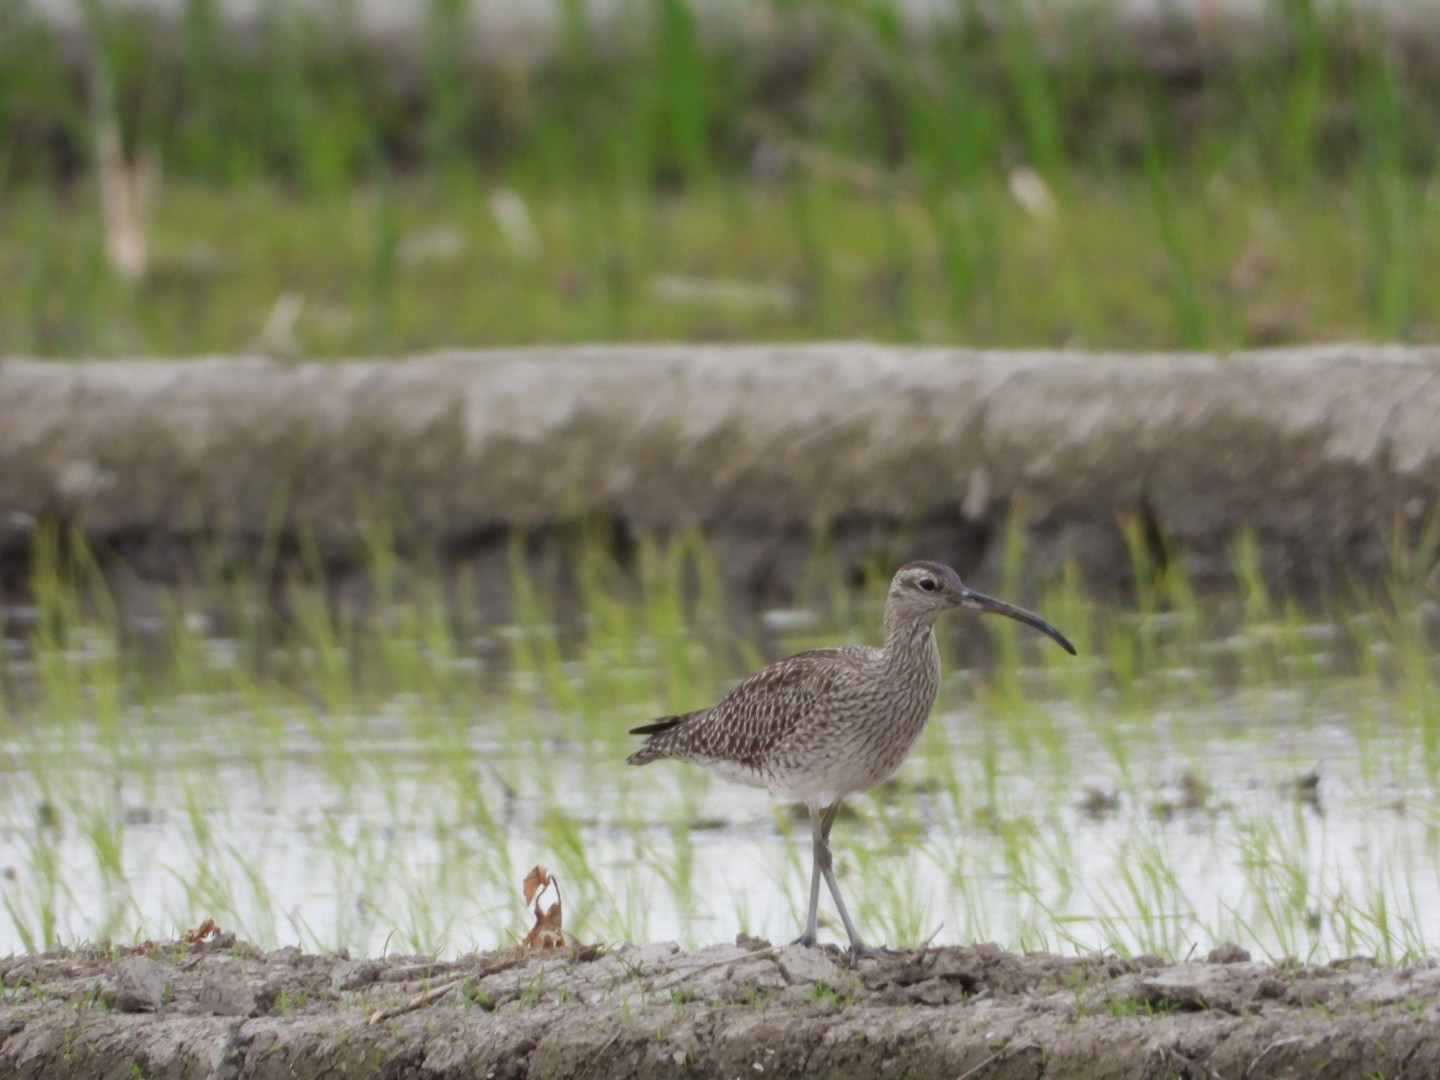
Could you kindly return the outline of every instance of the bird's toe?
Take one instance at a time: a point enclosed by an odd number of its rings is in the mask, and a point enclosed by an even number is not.
[[[867,946],[859,942],[854,942],[850,949],[851,967],[856,967],[863,960],[877,960],[902,957],[908,955],[909,950],[895,949],[885,946]]]

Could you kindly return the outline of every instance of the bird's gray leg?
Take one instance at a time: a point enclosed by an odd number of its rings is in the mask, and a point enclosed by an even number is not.
[[[809,806],[809,813],[812,829],[812,871],[808,911],[805,932],[792,943],[807,946],[814,946],[817,940],[819,891],[821,878],[821,851],[826,848],[822,827],[818,804],[811,802]]]
[[[829,835],[840,806],[838,798],[826,811],[820,823],[816,837],[817,866],[826,883],[850,940],[851,960],[856,960],[874,951],[864,945],[844,903],[833,868],[833,863],[829,843]],[[812,896],[818,897],[818,887],[812,887]]]

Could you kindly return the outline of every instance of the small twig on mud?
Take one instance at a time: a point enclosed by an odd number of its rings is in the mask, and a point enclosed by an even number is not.
[[[368,1024],[373,1025],[381,1021],[392,1018],[434,1003],[454,989],[472,978],[478,980],[517,966],[530,958],[530,950],[524,951],[490,965],[478,972],[471,972],[466,975],[419,994],[402,1004],[379,1009],[370,1016]]]
[[[761,949],[750,952],[744,953],[739,956],[716,961],[691,969],[687,969],[687,974],[696,974],[716,968],[763,956],[774,957],[776,950],[772,947],[765,949]]]
[[[1294,1036],[1274,1041],[1270,1044],[1255,1057],[1245,1071],[1243,1077],[1248,1078],[1261,1060],[1269,1053],[1278,1048],[1303,1041],[1304,1036]]]
[[[1188,963],[1194,956],[1198,948],[1198,942],[1193,942],[1185,958],[1184,962]]]
[[[1038,1044],[1032,1041],[1028,1041],[1012,1046],[1008,1046],[995,1053],[956,1078],[956,1080],[968,1080],[987,1067],[1005,1058],[1026,1050],[1039,1048]]]
[[[920,943],[916,951],[913,961],[917,962],[923,958],[932,942],[944,927],[943,921],[923,940]]]
[[[714,960],[694,968],[685,968],[685,976],[698,975],[698,973],[716,968],[723,968],[730,963],[739,963],[745,960],[752,960],[760,956],[767,956],[774,960],[776,949],[772,947],[768,949],[757,949],[753,952],[744,952],[723,960]],[[674,975],[674,972],[653,972],[646,976],[637,963],[631,969],[631,974],[636,979],[647,979],[644,985],[648,992],[654,984],[651,979],[664,978],[665,975]]]
[[[368,1021],[369,1026],[382,1021],[420,1008],[435,1002],[466,982],[471,977],[467,975],[415,996],[405,1003],[380,1009],[372,1013]]]

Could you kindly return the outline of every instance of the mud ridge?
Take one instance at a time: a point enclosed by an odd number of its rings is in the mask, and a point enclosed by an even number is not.
[[[299,538],[338,573],[364,559],[367,522],[386,520],[402,550],[424,550],[503,584],[511,542],[543,543],[601,520],[620,545],[635,537],[702,529],[736,594],[782,593],[807,566],[822,535],[842,564],[875,554],[939,557],[984,580],[1002,564],[1005,532],[1018,513],[1031,532],[1027,566],[1039,574],[1071,560],[1094,580],[1124,584],[1132,564],[1122,525],[1134,520],[1200,583],[1230,574],[1237,531],[1256,537],[1267,579],[1278,587],[1383,573],[1397,531],[1420,536],[1440,511],[1440,349],[1340,346],[1225,355],[998,352],[840,344],[811,346],[534,348],[371,361],[288,364],[258,359],[80,362],[0,361],[0,571],[15,582],[38,525],[49,520],[75,527],[141,579],[173,578],[197,548],[245,563],[271,539]]]
[[[80,948],[0,960],[0,1074],[17,1077],[277,1078],[282,1077],[763,1077],[1074,1078],[1247,1077],[1362,1078],[1440,1075],[1440,963],[1430,960],[1406,968],[1385,968],[1359,957],[1320,966],[1259,963],[1232,945],[1193,962],[1009,953],[992,944],[902,952],[849,967],[838,949],[780,946],[741,936],[737,943],[683,951],[672,943],[576,947],[546,952],[514,947],[448,961],[398,956],[377,960],[307,954],[294,947],[266,952],[224,935],[207,943]]]

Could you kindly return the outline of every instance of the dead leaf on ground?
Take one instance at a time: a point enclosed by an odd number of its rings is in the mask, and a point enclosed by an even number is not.
[[[523,939],[522,944],[529,947],[545,949],[564,947],[566,942],[562,927],[562,907],[558,883],[545,867],[537,865],[525,877],[522,888],[527,906],[534,902],[533,913],[536,919],[535,925]],[[554,888],[556,901],[542,911],[540,897],[548,888]]]
[[[208,917],[197,926],[185,931],[180,940],[189,944],[202,944],[207,937],[217,936],[222,932],[212,917]]]
[[[551,884],[551,879],[547,868],[537,864],[525,877],[522,887],[526,905],[530,904],[539,892]]]

